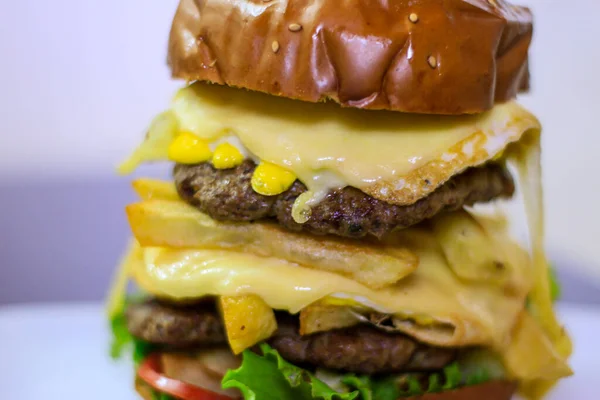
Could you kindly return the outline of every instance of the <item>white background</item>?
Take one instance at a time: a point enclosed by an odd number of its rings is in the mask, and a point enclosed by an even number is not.
[[[126,181],[113,176],[113,166],[138,143],[149,120],[167,105],[171,95],[181,83],[171,81],[166,66],[166,41],[177,0],[52,0],[0,0],[0,273],[0,301],[95,298],[100,296],[127,232],[122,207],[129,197]],[[544,124],[544,177],[547,211],[547,242],[550,252],[564,270],[594,271],[600,281],[600,189],[598,159],[600,132],[597,121],[600,114],[600,55],[597,50],[600,39],[600,2],[595,0],[529,0],[536,16],[535,41],[531,54],[533,92],[521,101],[536,113]]]

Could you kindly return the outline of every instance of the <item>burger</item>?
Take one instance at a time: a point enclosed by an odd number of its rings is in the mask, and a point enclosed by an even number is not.
[[[510,399],[516,391],[529,400],[543,397],[559,379],[573,374],[568,364],[572,343],[553,311],[557,285],[545,254],[540,157],[540,123],[514,99],[529,87],[528,50],[533,35],[530,10],[497,0],[181,0],[171,29],[167,59],[173,76],[188,82],[175,95],[167,110],[153,120],[143,141],[118,170],[125,175],[146,162],[173,162],[172,180],[134,179],[133,187],[140,200],[125,207],[133,236],[112,289],[108,309],[114,335],[113,356],[132,347],[137,392],[145,399],[284,399],[393,400]],[[522,244],[513,239],[505,207],[511,199],[526,211],[529,237]],[[137,289],[126,291],[131,280]]]

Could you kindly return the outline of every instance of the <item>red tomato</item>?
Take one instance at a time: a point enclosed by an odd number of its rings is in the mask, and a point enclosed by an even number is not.
[[[231,400],[233,398],[212,392],[207,390],[178,380],[172,379],[162,374],[160,362],[160,358],[158,354],[150,354],[143,362],[138,369],[137,376],[150,386],[158,391],[175,397],[184,400]]]

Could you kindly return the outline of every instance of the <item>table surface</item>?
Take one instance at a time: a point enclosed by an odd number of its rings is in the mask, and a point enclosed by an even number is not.
[[[9,399],[75,399],[79,398],[105,400],[136,399],[132,384],[133,375],[131,364],[126,360],[114,363],[107,354],[111,336],[100,304],[57,304],[53,305],[19,305],[0,308],[0,338],[3,367],[0,379],[3,397]],[[576,348],[571,363],[577,375],[562,382],[547,400],[574,399],[594,399],[597,394],[597,373],[600,368],[600,346],[595,338],[600,329],[600,308],[563,304],[558,307],[562,318],[574,338]]]

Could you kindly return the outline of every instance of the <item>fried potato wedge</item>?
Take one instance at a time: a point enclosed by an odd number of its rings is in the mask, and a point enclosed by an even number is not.
[[[316,303],[302,309],[300,313],[300,335],[308,335],[314,333],[349,327],[357,324],[361,321],[351,307],[339,306]]]
[[[395,283],[413,272],[418,267],[418,257],[407,248],[400,246],[330,237],[320,237],[291,232],[272,223],[230,223],[216,221],[182,201],[149,200],[127,206],[127,213],[133,234],[142,246],[157,246],[179,248],[218,248],[251,253],[259,256],[280,258],[310,268],[318,269],[346,276],[372,288],[378,289]]]
[[[134,190],[139,197],[143,200],[150,200],[155,199],[164,200],[179,201],[180,199],[173,182],[148,178],[141,178],[133,181],[132,184]]]
[[[516,254],[507,254],[507,252],[518,251],[517,246],[511,246],[511,250],[506,248],[506,235],[496,235],[494,231],[500,228],[499,224],[485,224],[485,218],[476,218],[464,210],[438,216],[430,221],[435,236],[441,246],[448,263],[456,275],[464,280],[501,282],[509,279],[514,265]]]
[[[525,311],[515,327],[512,340],[508,349],[503,355],[504,363],[509,371],[511,371],[522,379],[528,381],[539,380],[537,379],[548,380],[558,379],[574,374],[563,356],[559,353],[545,333],[532,316]],[[570,343],[566,332],[562,333]]]
[[[442,248],[446,258],[456,274],[461,278],[468,280],[483,280],[502,271],[495,267],[495,263],[503,263],[503,259],[497,259],[493,241],[488,237],[482,227],[467,213],[463,211],[459,211],[439,216],[432,220],[433,231]]]
[[[227,335],[230,346],[234,354],[238,354],[250,347],[272,336],[277,328],[277,324],[273,310],[259,297],[254,295],[245,295],[241,296],[221,296],[219,299],[219,307],[226,330]]]

